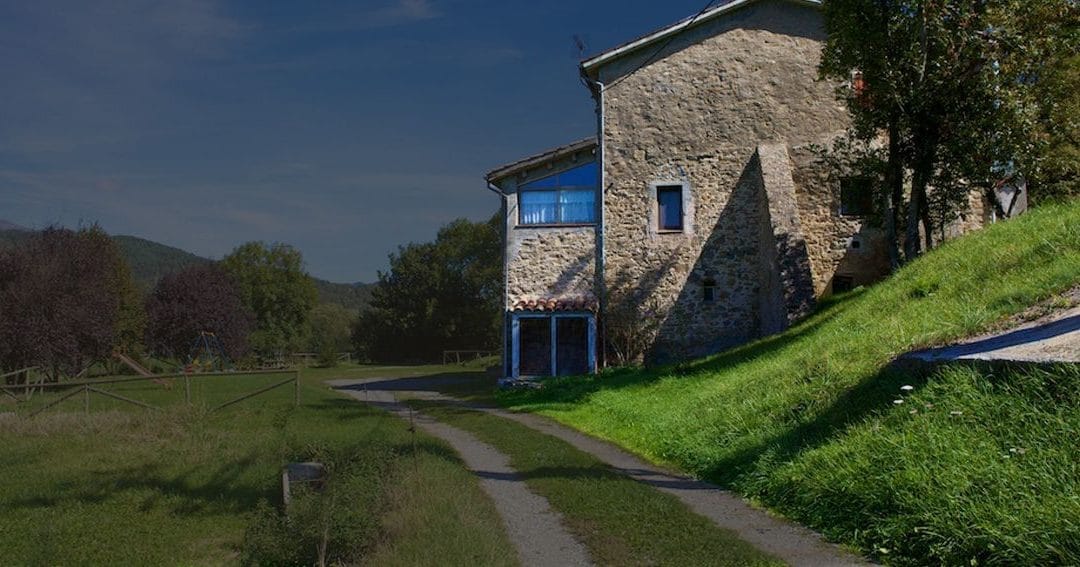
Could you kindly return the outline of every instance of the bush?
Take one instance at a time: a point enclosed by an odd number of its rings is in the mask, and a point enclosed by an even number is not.
[[[249,565],[357,564],[374,544],[379,528],[378,524],[379,510],[385,506],[384,485],[394,460],[385,456],[394,453],[393,448],[378,443],[330,452],[317,447],[296,460],[323,462],[328,474],[322,492],[303,487],[293,490],[288,514],[263,500],[255,511],[245,535],[243,547],[243,563]]]

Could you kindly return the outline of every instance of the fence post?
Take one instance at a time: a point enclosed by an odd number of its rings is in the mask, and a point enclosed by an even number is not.
[[[89,415],[90,409],[90,395],[91,393],[89,385],[84,386],[84,412]]]
[[[185,402],[189,405],[191,405],[191,389],[190,376],[185,374],[184,378],[185,390]]]
[[[300,407],[300,371],[295,369],[294,374],[294,402],[296,407]]]

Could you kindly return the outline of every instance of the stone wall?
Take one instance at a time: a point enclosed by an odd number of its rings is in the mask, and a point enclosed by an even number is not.
[[[811,144],[788,148],[793,164],[793,173],[800,216],[812,268],[814,291],[817,297],[830,293],[834,277],[838,274],[851,278],[854,286],[870,284],[886,276],[890,269],[883,230],[869,222],[869,217],[840,215],[840,178],[817,156]],[[829,141],[825,137],[818,145],[823,146]]]
[[[524,300],[547,299],[595,298],[597,294],[596,283],[596,268],[597,224],[535,227],[519,225],[518,187],[536,180],[596,161],[596,142],[590,144],[576,143],[564,151],[560,149],[525,161],[526,166],[513,168],[494,181],[505,194],[505,308],[510,311],[517,302]]]
[[[761,258],[759,252],[766,219],[760,180],[752,159],[759,144],[773,142],[801,145],[847,127],[845,106],[834,98],[834,85],[816,81],[816,67],[824,34],[818,9],[765,0],[679,34],[652,63],[628,75],[654,51],[650,48],[608,64],[599,70],[600,81],[611,86],[603,94],[605,118],[606,285],[610,287],[638,283],[660,304],[656,316],[663,320],[651,357],[659,361],[713,351],[754,337],[760,333]],[[678,234],[657,233],[649,223],[655,203],[649,199],[649,185],[667,181],[682,181],[691,193],[693,218],[687,218],[688,229]],[[703,283],[706,278],[717,282],[715,301],[703,302]]]
[[[761,171],[763,216],[761,240],[759,245],[760,279],[763,284],[759,298],[760,335],[782,332],[794,321],[806,315],[813,306],[816,297],[812,274],[812,267],[802,225],[792,164],[787,147],[782,144],[766,144],[759,147],[755,158]]]
[[[574,297],[595,297],[595,227],[582,227],[554,228],[511,228],[507,242],[507,277],[506,300],[508,309],[519,300]]]

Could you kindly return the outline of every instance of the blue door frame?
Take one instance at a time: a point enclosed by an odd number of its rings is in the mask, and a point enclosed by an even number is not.
[[[557,337],[557,320],[562,319],[575,318],[587,320],[587,337],[588,369],[589,373],[595,373],[597,368],[596,345],[597,326],[595,316],[588,312],[570,312],[548,313],[521,312],[511,314],[511,378],[516,379],[520,378],[520,354],[521,350],[520,337],[520,319],[549,319],[551,336],[551,363],[552,375],[558,376],[557,355],[558,342]]]

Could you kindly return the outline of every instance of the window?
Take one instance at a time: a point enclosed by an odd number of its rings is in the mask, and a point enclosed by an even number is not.
[[[519,190],[520,225],[592,224],[596,222],[596,193],[598,170],[595,161],[581,166],[522,185]]]
[[[712,302],[715,300],[716,282],[713,278],[706,278],[703,283],[703,302]]]
[[[683,208],[682,197],[683,187],[679,185],[661,186],[656,187],[658,220],[658,229],[666,231],[681,231],[683,228]]]
[[[514,315],[511,330],[511,371],[514,378],[525,376],[579,375],[594,371],[596,363],[595,334],[595,320],[592,315],[559,313],[548,315]]]
[[[865,177],[851,177],[840,180],[840,195],[841,199],[840,214],[846,216],[860,216],[870,214],[873,209],[873,179]]]

